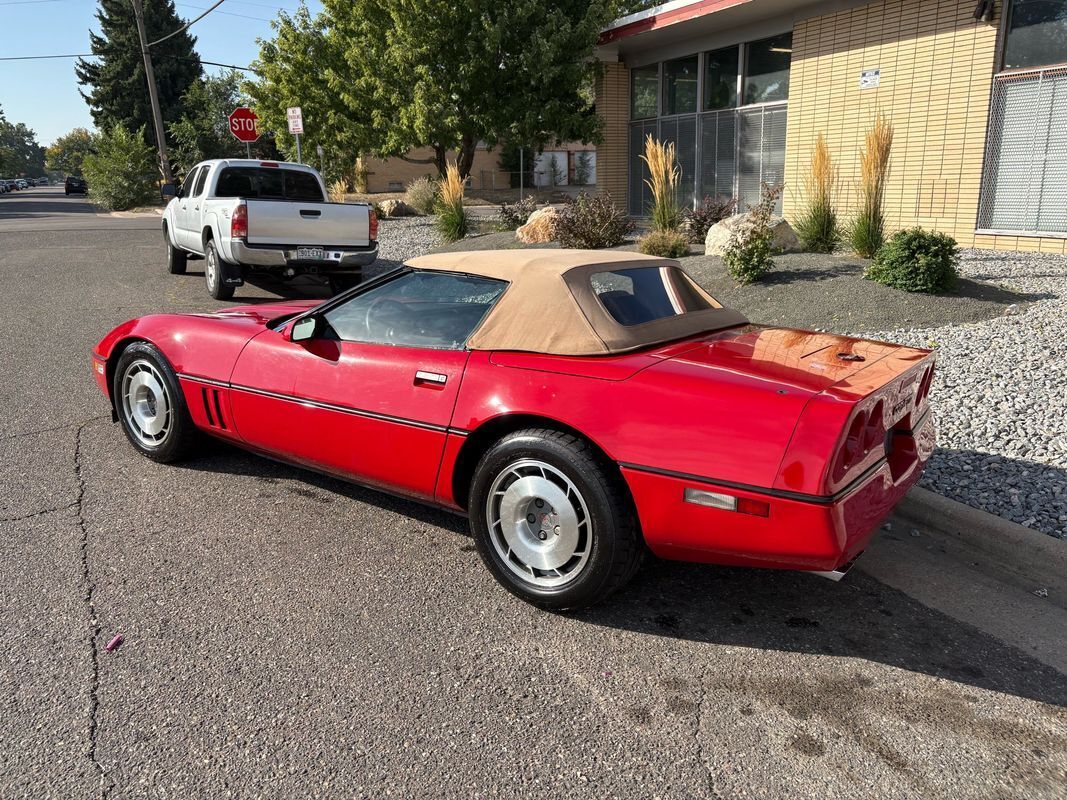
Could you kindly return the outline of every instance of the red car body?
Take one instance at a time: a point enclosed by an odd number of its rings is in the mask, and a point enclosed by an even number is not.
[[[454,510],[465,510],[469,482],[480,452],[501,433],[536,422],[581,434],[617,465],[632,495],[645,542],[660,557],[722,564],[821,571],[841,570],[863,551],[877,527],[919,477],[935,443],[927,399],[934,366],[930,351],[833,335],[745,325],[624,354],[574,357],[515,352],[405,348],[330,340],[290,341],[283,318],[307,311],[314,302],[283,302],[208,313],[150,315],[119,325],[100,342],[93,353],[95,379],[109,398],[117,356],[130,341],[153,343],[175,369],[195,426],[214,436],[253,451]],[[736,498],[734,511],[693,502],[699,491]],[[412,377],[423,370],[448,377],[441,385]]]

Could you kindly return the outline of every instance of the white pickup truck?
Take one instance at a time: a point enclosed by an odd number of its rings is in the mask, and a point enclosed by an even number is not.
[[[163,194],[172,198],[164,211],[162,225],[170,274],[185,274],[188,259],[204,259],[208,292],[216,299],[229,299],[250,275],[265,273],[286,281],[303,274],[322,275],[335,293],[362,280],[362,268],[376,260],[378,219],[369,204],[327,203],[324,183],[315,169],[295,163],[237,159],[215,159],[196,164],[179,187],[168,183]]]

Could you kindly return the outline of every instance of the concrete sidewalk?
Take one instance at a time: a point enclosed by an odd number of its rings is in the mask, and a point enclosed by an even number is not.
[[[914,488],[889,521],[890,530],[882,530],[857,564],[857,568],[928,606],[1014,646],[1067,675],[1067,543],[925,490]]]

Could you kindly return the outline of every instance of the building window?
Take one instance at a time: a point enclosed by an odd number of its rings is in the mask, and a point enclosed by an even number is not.
[[[1067,63],[1067,4],[1061,0],[1012,0],[1010,10],[1004,57],[1004,69],[1032,68]]]
[[[792,32],[750,43],[746,48],[746,62],[744,88],[744,104],[752,104],[787,100],[788,96],[792,47]]]
[[[735,46],[705,54],[704,102],[704,111],[736,107],[738,98],[738,82],[739,48]]]
[[[631,70],[631,119],[639,119],[658,116],[659,65],[657,64]]]
[[[1067,205],[1064,201],[1063,188],[1067,183],[1067,66],[1053,69],[1002,73],[994,81],[978,223],[981,230],[1036,234],[1047,233],[1067,234]]]
[[[698,59],[696,55],[664,63],[663,74],[664,115],[695,113],[697,109],[697,83]]]

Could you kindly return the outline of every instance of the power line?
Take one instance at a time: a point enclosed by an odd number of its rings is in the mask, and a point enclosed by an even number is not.
[[[152,42],[147,43],[144,47],[149,48],[166,40],[184,31],[201,19],[205,17],[221,5],[226,0],[218,0],[214,4],[197,17],[187,23],[178,29],[163,37]]]
[[[0,57],[0,61],[15,61],[72,58],[100,58],[101,56],[91,53],[39,55],[27,56],[12,56]],[[156,54],[156,58],[170,58],[188,61],[199,60],[200,64],[257,73],[259,72],[251,67],[228,64],[200,59],[195,59],[184,56],[168,54]]]

